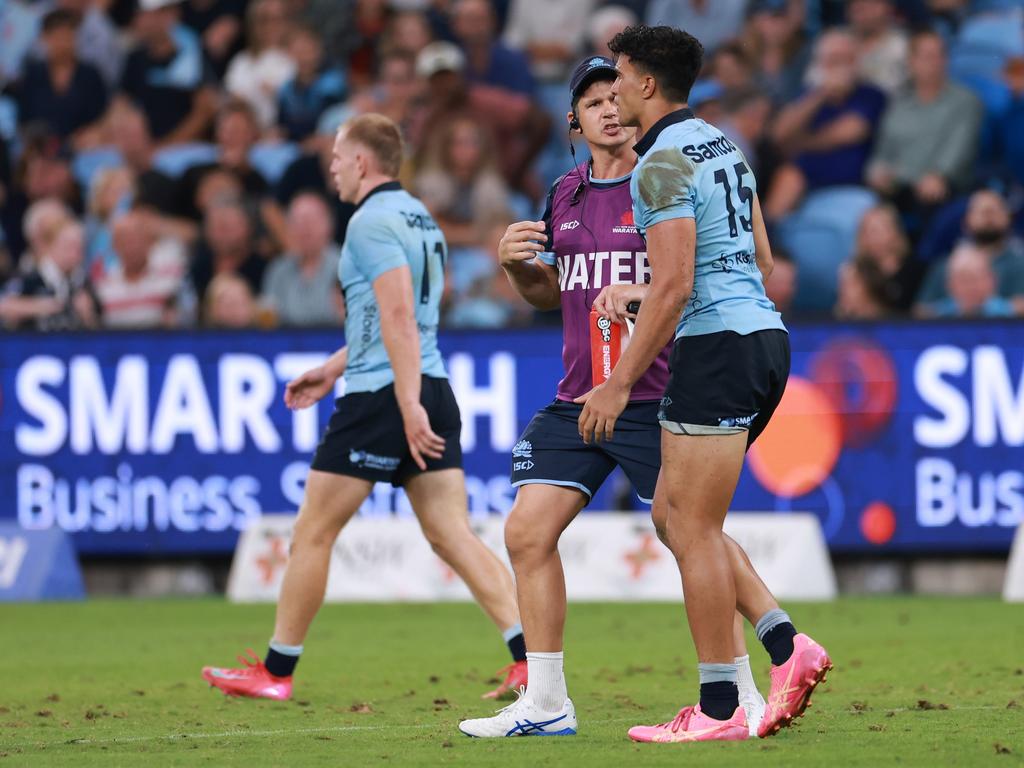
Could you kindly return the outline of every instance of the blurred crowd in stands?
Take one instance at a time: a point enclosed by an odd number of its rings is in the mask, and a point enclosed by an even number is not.
[[[689,102],[699,116],[721,127],[753,164],[777,256],[768,292],[787,318],[997,317],[1024,316],[1024,6],[1024,0],[611,0],[351,0],[0,0],[0,324],[9,329],[333,326],[345,316],[335,272],[351,207],[337,200],[328,171],[335,129],[354,113],[382,112],[400,123],[409,146],[402,182],[423,199],[444,231],[450,247],[444,325],[490,329],[549,321],[519,301],[496,264],[497,243],[510,221],[537,217],[549,184],[573,164],[569,154],[567,76],[581,56],[604,53],[613,34],[638,21],[683,27],[703,41],[707,64]]]

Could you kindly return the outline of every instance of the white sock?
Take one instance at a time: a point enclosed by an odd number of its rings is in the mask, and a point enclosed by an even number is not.
[[[563,652],[539,653],[527,652],[528,672],[528,684],[526,697],[530,702],[546,712],[560,712],[567,698],[566,684],[563,672]]]
[[[737,684],[740,701],[746,698],[755,698],[760,695],[754,680],[750,663],[749,654],[741,657],[735,657],[734,662],[737,667]]]

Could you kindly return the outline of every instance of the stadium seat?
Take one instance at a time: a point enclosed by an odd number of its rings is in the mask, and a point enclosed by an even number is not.
[[[15,102],[10,97],[4,96],[0,96],[0,134],[9,142],[14,140],[17,136],[17,108]]]
[[[192,143],[172,146],[158,152],[154,159],[154,167],[158,170],[173,177],[180,177],[191,168],[203,164],[217,162],[219,152],[216,146],[211,144]]]
[[[301,153],[300,147],[292,143],[265,143],[254,146],[249,154],[249,161],[252,165],[264,178],[269,184],[274,185],[279,181],[288,167]]]
[[[1004,118],[1012,103],[1012,95],[1008,87],[1001,81],[975,75],[969,75],[958,78],[960,84],[971,90],[981,101],[984,108],[984,118],[981,126],[978,144],[978,158],[975,165],[975,178],[983,183],[985,179],[1000,173],[998,156],[1003,133]]]
[[[1019,8],[1000,12],[980,14],[967,20],[960,30],[950,52],[950,71],[954,78],[961,80],[972,76],[999,81],[1006,58],[1024,54],[1024,15]]]
[[[877,198],[871,191],[860,187],[834,187],[817,191],[808,196],[800,208],[779,223],[776,231],[780,242],[792,255],[798,266],[798,286],[794,307],[800,310],[816,312],[831,311],[837,299],[837,277],[840,264],[848,259],[854,247],[858,227],[863,214],[876,203]]]

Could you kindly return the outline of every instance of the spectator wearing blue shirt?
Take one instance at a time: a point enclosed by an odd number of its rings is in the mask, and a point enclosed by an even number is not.
[[[133,27],[139,44],[127,57],[121,81],[121,91],[146,114],[151,134],[163,146],[205,139],[215,112],[217,95],[214,85],[214,76],[197,36],[190,30],[178,24],[178,10],[176,0],[140,0]]]
[[[1014,307],[1010,301],[996,294],[997,284],[992,264],[987,254],[975,245],[966,241],[959,245],[950,257],[946,277],[947,298],[936,303],[932,308],[935,317],[946,318],[984,317],[989,318],[1014,316]]]
[[[982,189],[971,195],[963,223],[964,242],[987,257],[995,280],[995,294],[1017,308],[1017,313],[1024,316],[1024,243],[1013,234],[1010,209],[1005,199],[994,190]],[[933,265],[922,286],[914,310],[916,315],[923,317],[935,316],[949,307],[948,300],[952,297],[949,290],[951,259],[946,259]]]
[[[296,76],[282,87],[278,95],[278,123],[287,139],[294,142],[302,142],[314,134],[320,117],[328,107],[343,102],[346,96],[346,83],[344,73],[337,67],[325,66],[322,41],[316,31],[308,25],[298,25],[292,31],[288,46],[290,55],[296,66]]]
[[[230,59],[242,49],[242,25],[240,21],[244,18],[247,0],[185,0],[182,7],[181,22],[201,37],[203,49],[218,78],[222,78],[226,72]]]
[[[769,219],[777,219],[790,212],[806,192],[830,186],[862,184],[866,165],[869,158],[876,125],[884,109],[886,96],[877,88],[860,82],[857,74],[858,58],[856,41],[848,32],[833,30],[823,34],[816,44],[813,61],[807,75],[808,89],[802,97],[781,111],[774,127],[774,139],[792,160],[777,173],[766,203],[765,212]]]
[[[535,89],[535,83],[530,71],[530,62],[524,53],[507,47],[496,40],[496,21],[494,9],[489,0],[456,0],[451,11],[451,28],[466,57],[466,77],[471,82],[481,83],[502,88],[532,97]]]
[[[19,123],[42,122],[63,140],[68,140],[79,147],[97,143],[98,124],[104,113],[108,99],[107,90],[101,75],[95,67],[80,60],[76,54],[76,34],[79,22],[78,15],[66,9],[56,9],[47,14],[42,21],[42,37],[45,53],[45,60],[28,60],[20,83],[12,89],[18,106]]]
[[[1024,55],[1007,60],[1004,68],[1003,79],[1009,95],[1004,109],[988,118],[994,134],[992,150],[996,161],[1018,183],[1024,185]]]

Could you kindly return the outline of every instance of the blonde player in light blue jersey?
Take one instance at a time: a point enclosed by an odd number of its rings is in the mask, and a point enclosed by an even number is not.
[[[228,694],[285,700],[292,695],[292,676],[309,628],[324,598],[331,550],[338,535],[370,493],[376,481],[403,487],[431,547],[466,583],[477,601],[503,634],[513,658],[501,687],[487,695],[493,697],[526,682],[525,647],[510,573],[470,529],[460,443],[461,418],[436,341],[447,248],[443,234],[423,204],[396,181],[403,153],[399,128],[383,115],[369,114],[353,118],[338,130],[331,172],[342,200],[357,206],[348,226],[338,273],[346,303],[345,346],[320,367],[289,383],[285,402],[292,408],[308,407],[333,390],[337,377],[344,375],[346,387],[313,458],[291,544],[290,556],[280,595],[274,631],[266,657],[240,669],[205,667],[202,677]]]

